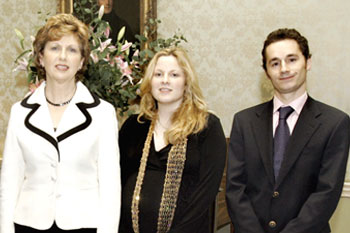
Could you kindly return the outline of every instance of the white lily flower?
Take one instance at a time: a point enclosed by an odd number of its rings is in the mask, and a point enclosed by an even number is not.
[[[111,44],[112,39],[107,39],[106,41],[102,42],[101,43],[99,48],[99,52],[100,50],[101,52],[105,50],[104,49],[108,47],[109,44]]]
[[[23,58],[21,58],[18,62],[18,66],[15,67],[15,69],[13,69],[13,72],[18,71],[27,71],[28,62],[27,59]]]
[[[103,16],[104,12],[104,5],[102,4],[99,10],[98,14],[98,18],[101,20]]]
[[[130,42],[125,41],[127,42],[123,45],[122,44],[121,51],[125,51],[131,47],[132,45],[132,43]]]
[[[99,59],[98,60],[98,55],[96,53],[92,52],[91,51],[90,56],[95,64],[97,63]]]

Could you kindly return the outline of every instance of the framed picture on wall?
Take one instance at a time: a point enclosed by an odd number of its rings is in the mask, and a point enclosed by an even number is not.
[[[147,22],[150,18],[154,19],[157,17],[156,10],[156,0],[130,0],[126,1],[122,0],[96,0],[97,5],[105,5],[105,13],[103,19],[110,23],[112,31],[111,37],[114,42],[121,27],[125,25],[126,29],[125,37],[128,41],[135,42],[135,34],[143,34]],[[80,0],[57,0],[57,12],[64,13],[74,13],[74,2],[77,1],[83,2]],[[90,2],[86,0],[87,4]]]

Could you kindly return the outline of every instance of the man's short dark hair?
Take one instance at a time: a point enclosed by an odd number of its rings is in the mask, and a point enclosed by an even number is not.
[[[267,37],[264,43],[264,46],[262,52],[262,60],[263,64],[262,65],[265,71],[267,70],[266,65],[266,48],[272,43],[287,39],[295,40],[298,44],[301,51],[305,59],[306,60],[312,57],[309,51],[309,48],[307,39],[298,32],[297,30],[293,29],[284,28],[282,29],[278,29],[270,33]]]

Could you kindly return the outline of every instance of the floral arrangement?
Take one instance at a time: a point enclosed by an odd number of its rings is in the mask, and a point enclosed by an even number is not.
[[[104,9],[102,5],[99,9],[94,5],[88,9],[80,5],[74,5],[75,9],[78,14],[78,18],[85,22],[87,17],[89,20],[88,25],[91,33],[90,42],[91,52],[87,70],[83,82],[90,90],[101,98],[113,104],[121,116],[126,112],[131,115],[130,105],[137,102],[139,86],[142,81],[142,76],[145,68],[155,52],[167,47],[175,46],[187,40],[183,37],[176,34],[172,37],[167,39],[158,38],[153,40],[157,27],[160,22],[159,20],[150,19],[143,35],[135,35],[139,42],[133,43],[129,42],[124,39],[125,27],[120,30],[115,44],[112,43],[112,39],[109,38],[110,32],[110,28],[108,22],[102,20]],[[19,39],[20,46],[23,51],[15,60],[16,67],[13,71],[26,71],[30,91],[34,91],[43,80],[39,80],[33,57],[33,47],[26,49],[24,45],[25,38],[20,31],[16,29],[14,29]],[[98,2],[90,0],[91,4]],[[32,43],[35,37],[31,36]],[[93,9],[98,9],[94,13]],[[147,43],[147,47],[143,45]]]

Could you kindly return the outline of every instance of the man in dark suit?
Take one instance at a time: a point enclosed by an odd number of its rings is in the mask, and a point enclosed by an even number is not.
[[[311,56],[306,38],[294,29],[281,29],[271,32],[265,41],[262,52],[263,60],[263,67],[274,88],[274,96],[271,101],[243,110],[235,115],[230,138],[227,174],[227,187],[226,196],[229,214],[233,223],[236,233],[323,233],[330,232],[329,220],[335,210],[341,194],[344,179],[349,148],[350,132],[350,123],[349,116],[343,112],[313,99],[306,93],[306,80],[307,72],[311,66]],[[287,106],[291,107],[288,116],[282,117]]]

